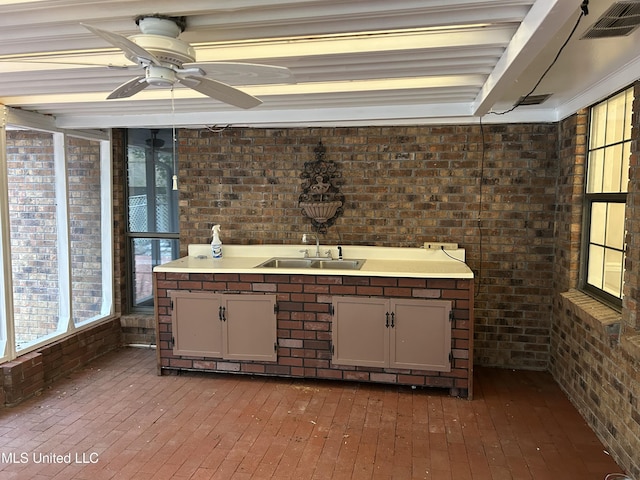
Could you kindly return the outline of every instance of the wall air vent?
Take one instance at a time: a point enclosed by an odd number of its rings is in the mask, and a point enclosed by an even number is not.
[[[613,37],[626,36],[632,33],[640,24],[640,1],[634,0],[615,2],[584,34],[580,39],[608,38]]]
[[[531,95],[520,97],[514,106],[522,106],[537,105],[541,104],[549,98],[553,94],[541,94],[537,95]]]

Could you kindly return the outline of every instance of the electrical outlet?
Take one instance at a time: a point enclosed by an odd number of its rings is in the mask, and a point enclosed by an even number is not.
[[[456,243],[438,242],[424,242],[424,248],[427,249],[436,249],[453,250],[458,248],[458,244]]]

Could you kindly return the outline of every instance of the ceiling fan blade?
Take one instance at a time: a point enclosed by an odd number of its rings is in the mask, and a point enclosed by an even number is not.
[[[132,60],[142,64],[150,64],[158,66],[162,66],[160,62],[154,55],[127,38],[121,35],[94,27],[86,24],[81,23],[81,25],[96,35],[102,38],[124,52],[126,56]]]
[[[198,68],[206,72],[207,77],[215,78],[227,83],[239,85],[268,84],[281,83],[297,83],[291,71],[285,67],[257,64],[237,62],[218,62],[204,63],[185,63],[182,68]]]
[[[126,82],[115,89],[106,99],[112,99],[127,98],[132,96],[146,88],[149,85],[146,81],[145,76],[141,76],[132,79]]]
[[[191,76],[179,77],[180,83],[201,93],[219,101],[242,108],[247,109],[255,107],[263,103],[259,99],[240,90],[221,82],[202,77]]]

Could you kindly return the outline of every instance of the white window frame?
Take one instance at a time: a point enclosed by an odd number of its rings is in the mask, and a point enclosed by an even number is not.
[[[101,322],[110,320],[114,316],[113,240],[112,220],[113,216],[111,139],[110,132],[94,130],[64,130],[56,127],[52,118],[30,112],[17,110],[0,105],[0,362],[10,361],[22,355]],[[56,180],[55,186],[57,203],[57,244],[59,261],[60,303],[59,308],[60,320],[57,331],[25,345],[18,350],[16,346],[14,323],[12,271],[8,187],[6,131],[14,126],[51,133],[54,140],[54,160]],[[102,299],[100,316],[74,325],[72,311],[72,294],[70,254],[70,230],[68,197],[66,148],[68,136],[100,142],[101,222]]]

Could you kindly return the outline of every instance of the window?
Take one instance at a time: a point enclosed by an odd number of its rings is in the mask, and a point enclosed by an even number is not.
[[[152,270],[157,265],[176,259],[179,255],[178,192],[172,188],[175,165],[172,129],[128,129],[126,173],[127,177],[127,229],[129,260],[130,311],[147,310],[153,306]]]
[[[7,123],[1,127],[0,183],[0,360],[7,360],[69,335],[88,324],[104,319],[113,314],[111,169],[110,142],[107,134],[100,132],[60,132],[44,118],[31,127],[36,115],[23,116],[17,110],[5,109]]]
[[[591,111],[585,194],[585,239],[583,253],[582,283],[585,290],[612,304],[620,306],[622,297],[625,247],[625,234],[624,225],[628,183],[629,161],[631,150],[631,123],[633,96],[633,89],[631,88],[592,107]]]

